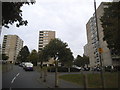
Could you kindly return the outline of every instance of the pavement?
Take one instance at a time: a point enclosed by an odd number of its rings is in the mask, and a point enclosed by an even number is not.
[[[55,73],[47,73],[47,76],[46,76],[46,82],[44,82],[44,78],[39,78],[38,80],[39,80],[39,82],[43,82],[45,86],[47,86],[48,88],[84,88],[82,86],[79,85],[71,82],[69,82],[61,79],[58,79],[58,87],[55,87]],[[68,73],[58,73],[58,75],[68,74]],[[73,74],[72,72],[71,74]],[[69,74],[70,74],[70,73]]]

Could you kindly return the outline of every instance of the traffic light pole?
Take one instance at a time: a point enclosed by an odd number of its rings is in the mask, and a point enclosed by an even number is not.
[[[98,50],[101,49],[100,45],[99,41],[100,42],[99,36],[98,25],[97,15],[96,8],[96,0],[94,0],[94,6],[95,12],[95,16],[96,20],[95,18],[96,22],[96,28],[97,32],[98,44]],[[99,51],[99,56],[100,62],[101,72],[100,70],[101,74],[101,82],[103,90],[104,90],[104,81],[103,70],[102,57],[101,56],[102,52]]]

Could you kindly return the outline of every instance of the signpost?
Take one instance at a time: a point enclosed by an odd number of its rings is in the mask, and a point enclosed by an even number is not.
[[[99,48],[99,53],[103,53],[103,49],[101,48]]]
[[[104,81],[103,70],[102,59],[101,55],[103,52],[102,48],[101,47],[99,42],[100,40],[99,39],[99,35],[98,24],[98,20],[96,8],[96,0],[94,0],[94,6],[95,12],[96,24],[97,36],[98,40],[98,44],[99,56],[100,61],[101,73],[101,82],[103,90],[104,90]]]

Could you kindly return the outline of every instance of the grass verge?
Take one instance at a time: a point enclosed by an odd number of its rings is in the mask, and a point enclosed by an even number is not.
[[[113,72],[115,73],[104,73],[104,76],[105,88],[117,88],[118,86],[118,72]],[[88,84],[87,82],[87,88],[101,88],[101,81],[100,74],[98,73],[93,73],[85,75],[87,76],[87,80]],[[78,84],[82,86],[84,86],[84,81],[83,74],[66,74],[68,75],[63,75],[59,77],[61,79],[72,82]]]
[[[81,74],[68,74],[70,75],[67,74],[65,75],[59,76],[59,78],[64,80],[72,82],[83,86],[83,75]]]

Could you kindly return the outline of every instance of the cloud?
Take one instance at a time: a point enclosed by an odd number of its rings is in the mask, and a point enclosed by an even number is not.
[[[12,26],[8,29],[3,28],[2,34],[2,38],[4,34],[16,34],[24,41],[24,45],[26,45],[28,46],[30,50],[34,49],[38,50],[38,37],[39,33],[37,33],[41,30],[51,30],[56,31],[56,37],[59,38],[65,42],[67,42],[72,51],[74,56],[81,55],[84,53],[83,46],[87,43],[86,28],[86,24],[90,18],[93,14],[94,13],[94,9],[93,0],[36,0],[36,3],[32,5],[25,5],[21,8],[23,11],[23,18],[29,21],[28,26],[23,26],[19,28],[17,28],[14,26]],[[100,4],[101,0],[97,0],[97,6]],[[104,0],[103,0],[101,1],[106,1]],[[111,0],[107,0],[109,1]]]

